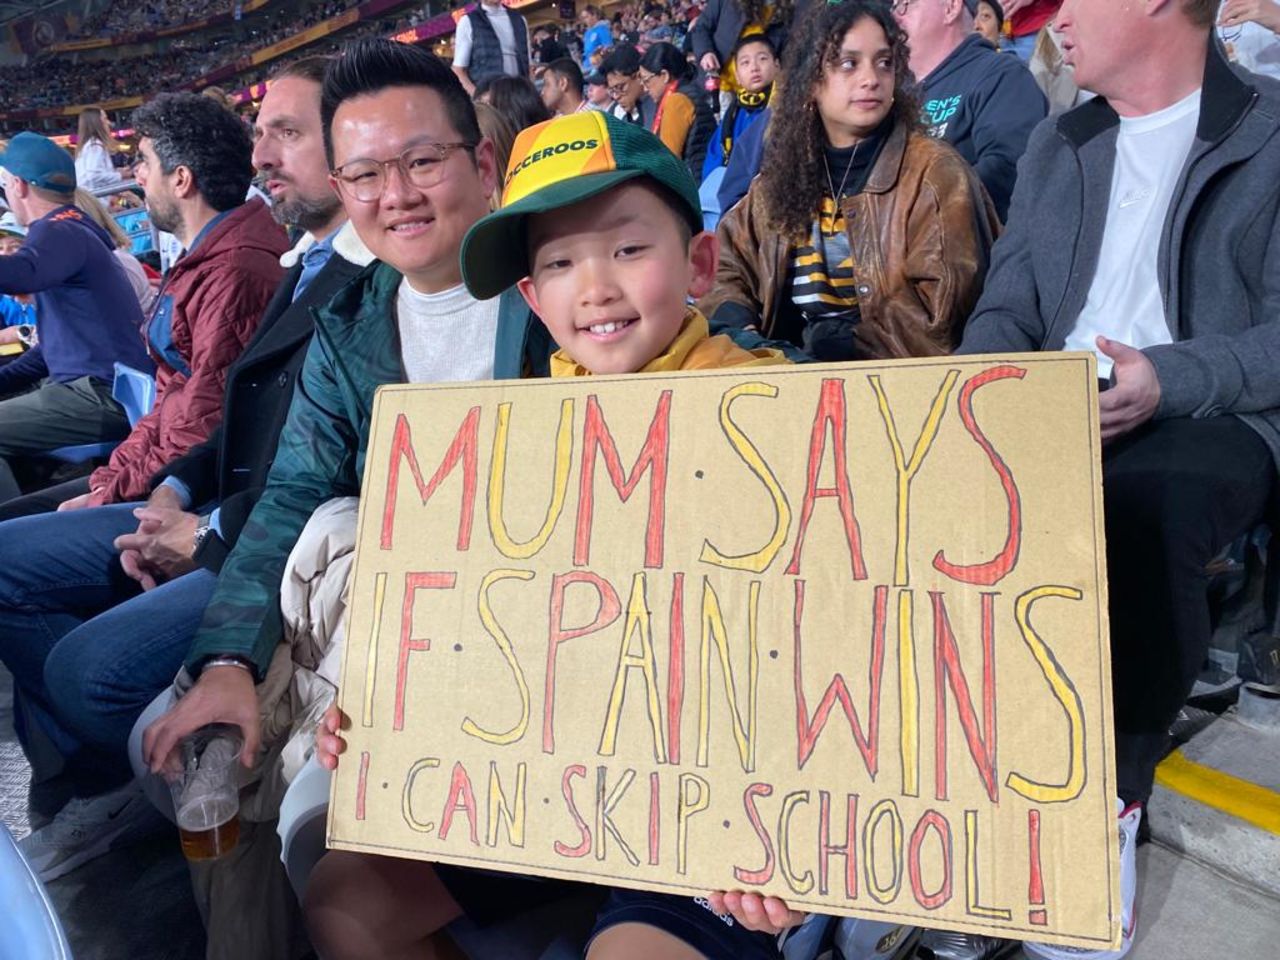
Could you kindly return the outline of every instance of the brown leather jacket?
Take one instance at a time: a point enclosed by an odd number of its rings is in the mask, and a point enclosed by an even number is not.
[[[861,318],[855,329],[861,354],[870,360],[947,354],[959,344],[964,324],[981,294],[993,244],[1001,226],[987,193],[969,166],[950,145],[898,125],[889,135],[861,193],[845,198],[843,209],[848,230]],[[793,243],[770,226],[757,180],[745,198],[727,213],[717,229],[721,247],[715,287],[698,305],[715,329],[755,325],[765,337],[772,337],[789,278]]]

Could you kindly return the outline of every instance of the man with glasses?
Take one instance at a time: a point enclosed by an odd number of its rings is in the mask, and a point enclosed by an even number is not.
[[[607,89],[614,102],[610,112],[617,118],[651,129],[656,112],[656,102],[646,95],[644,85],[640,78],[640,55],[634,46],[621,45],[614,48],[602,61],[601,70],[607,80]]]
[[[498,175],[493,145],[481,135],[472,103],[446,63],[424,50],[386,40],[365,40],[348,47],[325,75],[321,110],[332,179],[353,227],[378,261],[315,314],[316,333],[302,370],[267,485],[228,558],[185,665],[197,681],[167,714],[145,729],[142,758],[156,771],[180,738],[209,722],[237,723],[244,733],[243,763],[254,765],[262,740],[255,683],[263,679],[282,635],[279,591],[287,560],[311,514],[327,500],[359,494],[375,389],[384,383],[486,380],[546,373],[552,344],[515,289],[487,302],[473,299],[462,284],[459,253],[466,230],[487,213]],[[423,863],[424,909],[370,930],[356,931],[312,930],[314,943],[326,957],[406,955],[405,945],[430,936],[461,909]],[[358,884],[346,867],[402,863],[388,858],[354,859],[352,854],[332,854],[321,863],[333,881],[313,885],[333,897],[378,896],[379,887]]]
[[[264,677],[281,635],[279,589],[287,559],[310,515],[328,499],[359,494],[375,389],[384,383],[480,380],[546,373],[552,344],[515,289],[491,301],[476,301],[462,284],[458,254],[466,229],[487,213],[497,177],[493,144],[481,137],[472,103],[446,63],[420,49],[386,40],[365,40],[350,46],[325,75],[322,115],[332,179],[353,227],[379,261],[316,313],[316,334],[305,361],[267,484],[227,560],[185,664],[197,681],[166,715],[147,728],[143,741],[144,760],[156,770],[180,738],[209,722],[237,723],[246,735],[242,761],[249,766],[257,760],[261,739],[255,683]],[[406,927],[433,919],[425,911],[375,932],[361,945],[361,956],[392,955],[385,943],[402,935]]]

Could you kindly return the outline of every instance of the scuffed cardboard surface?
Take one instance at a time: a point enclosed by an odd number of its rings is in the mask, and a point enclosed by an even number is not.
[[[1119,913],[1102,508],[1094,362],[1089,354],[1039,354],[647,376],[384,388],[379,391],[365,477],[341,697],[352,728],[334,787],[329,829],[331,846],[693,895],[717,889],[760,889],[804,908],[1100,948],[1117,940]]]

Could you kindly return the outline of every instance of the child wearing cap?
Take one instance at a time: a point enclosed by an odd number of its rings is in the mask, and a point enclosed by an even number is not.
[[[462,244],[462,275],[473,296],[487,300],[515,284],[561,347],[552,360],[552,375],[575,376],[786,363],[777,350],[740,350],[727,336],[710,337],[705,318],[688,302],[709,290],[717,265],[718,245],[714,235],[702,231],[697,189],[685,166],[645,130],[604,114],[583,112],[536,125],[520,133],[513,148],[501,208],[473,225]]]
[[[759,366],[788,362],[777,350],[744,351],[725,336],[710,336],[706,319],[687,301],[708,292],[716,271],[718,247],[715,235],[702,231],[697,188],[685,165],[644,129],[601,113],[579,113],[523,130],[513,148],[501,208],[473,225],[462,245],[462,276],[473,295],[484,300],[515,284],[561,348],[552,358],[553,377]],[[780,956],[775,936],[749,929],[738,917],[714,912],[710,900],[724,900],[614,889],[598,915],[587,956],[592,960],[620,957],[658,956],[675,960],[769,960]]]

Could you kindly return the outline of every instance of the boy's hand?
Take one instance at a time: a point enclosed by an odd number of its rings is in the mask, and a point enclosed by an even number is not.
[[[747,929],[776,935],[789,928],[801,924],[807,915],[803,912],[791,910],[782,899],[775,897],[763,897],[756,893],[744,893],[739,891],[719,892],[710,893],[707,901],[716,913],[729,915]]]
[[[339,756],[346,750],[346,744],[340,732],[349,726],[349,718],[341,711],[337,705],[333,704],[324,713],[318,725],[316,733],[316,756],[319,763],[326,770],[333,771],[337,769]]]

